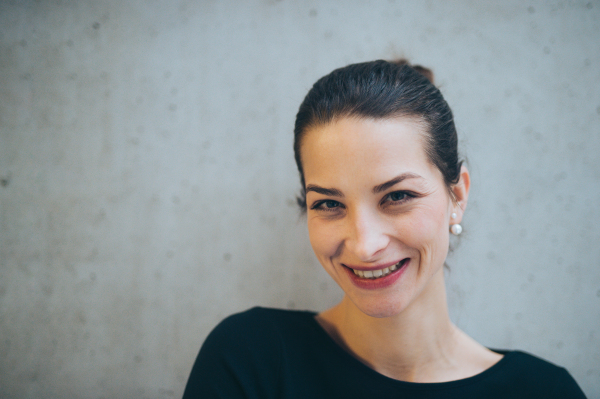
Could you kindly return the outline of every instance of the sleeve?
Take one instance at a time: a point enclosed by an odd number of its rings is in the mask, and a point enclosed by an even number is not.
[[[559,398],[582,399],[586,399],[585,395],[577,383],[567,370],[563,368],[560,368],[561,373],[556,379],[555,391],[553,397]]]
[[[280,356],[279,338],[276,330],[261,309],[255,308],[248,311],[231,316],[224,320],[209,334],[201,348],[188,380],[182,399],[201,398],[205,399],[238,398],[256,399],[261,398],[276,398],[278,393]]]

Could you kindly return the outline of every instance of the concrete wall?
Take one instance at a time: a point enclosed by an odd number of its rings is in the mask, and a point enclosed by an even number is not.
[[[8,398],[120,397],[179,398],[197,351],[207,333],[224,315],[256,305],[323,310],[341,298],[340,292],[315,260],[293,200],[299,185],[292,156],[292,129],[296,109],[313,81],[335,68],[353,62],[402,56],[434,68],[438,82],[455,112],[462,146],[472,172],[473,188],[460,245],[449,261],[452,269],[448,281],[451,315],[458,325],[488,347],[525,349],[567,367],[590,397],[600,397],[600,58],[600,1],[587,1],[361,1],[24,1],[0,1],[0,396]]]

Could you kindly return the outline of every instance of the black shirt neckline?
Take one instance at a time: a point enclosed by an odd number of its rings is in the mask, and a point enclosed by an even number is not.
[[[349,353],[336,342],[319,323],[316,318],[317,312],[305,311],[306,315],[310,318],[311,322],[310,324],[325,346],[331,350],[335,356],[343,357],[345,362],[362,373],[366,373],[371,378],[380,380],[382,383],[400,385],[406,388],[423,389],[444,389],[472,384],[492,376],[511,363],[513,359],[519,355],[519,351],[510,351],[487,348],[492,351],[504,356],[497,362],[487,369],[476,375],[457,380],[441,382],[431,382],[427,383],[419,382],[412,382],[393,379],[382,374],[371,368]]]

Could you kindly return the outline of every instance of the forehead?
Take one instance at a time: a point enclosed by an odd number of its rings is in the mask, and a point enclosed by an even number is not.
[[[341,118],[330,123],[312,128],[306,134],[301,145],[301,157],[306,183],[327,184],[336,184],[336,178],[349,180],[368,177],[378,180],[394,177],[400,173],[411,172],[423,175],[434,175],[437,170],[429,161],[424,150],[425,125],[414,118],[403,117],[383,120],[377,119]]]

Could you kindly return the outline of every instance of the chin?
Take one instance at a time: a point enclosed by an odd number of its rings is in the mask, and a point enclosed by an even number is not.
[[[368,316],[376,318],[385,318],[395,316],[401,313],[406,307],[406,305],[402,303],[367,303],[356,301],[351,299],[355,306],[363,313]]]

